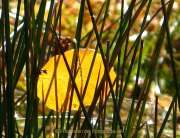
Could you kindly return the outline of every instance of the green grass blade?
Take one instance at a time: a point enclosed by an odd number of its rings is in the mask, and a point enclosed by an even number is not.
[[[142,118],[144,111],[148,95],[149,91],[150,85],[152,81],[153,74],[156,68],[157,62],[160,52],[163,42],[165,34],[165,32],[164,21],[159,34],[158,37],[155,49],[154,50],[152,58],[150,68],[149,66],[149,70],[145,78],[145,79],[141,92],[141,97],[144,92],[144,94],[145,94],[141,110],[137,124],[136,130],[135,133],[135,137],[137,136]],[[167,10],[169,14],[168,15],[168,20],[171,12],[172,7],[172,3],[168,5],[168,10]],[[142,97],[141,99],[137,105],[136,109],[138,110],[140,106],[142,99]]]
[[[172,69],[173,73],[173,76],[175,84],[175,88],[178,99],[179,107],[179,111],[180,109],[180,93],[178,83],[177,75],[176,71],[174,58],[173,55],[173,48],[171,40],[169,28],[168,23],[168,16],[167,18],[168,14],[167,16],[168,13],[166,12],[164,0],[161,0],[162,5],[162,9],[164,16],[164,24],[166,32],[167,39],[169,51],[171,62]],[[171,2],[173,6],[174,0],[171,1]]]
[[[9,13],[9,1],[5,0],[2,1],[3,10],[5,17],[4,16],[5,26],[6,50],[6,56],[5,54],[6,59],[7,75],[7,82],[6,91],[7,109],[7,136],[10,137],[14,138],[15,136],[15,126],[14,109],[14,99],[13,82],[13,69],[12,62],[13,56],[12,52],[13,53],[10,40],[10,30]]]

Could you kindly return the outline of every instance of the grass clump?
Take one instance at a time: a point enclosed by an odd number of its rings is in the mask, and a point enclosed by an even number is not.
[[[10,1],[2,0],[0,7],[0,53],[1,58],[0,63],[1,96],[0,103],[0,130],[1,136],[8,137],[88,137],[141,137],[139,136],[156,137],[178,137],[179,127],[178,121],[179,115],[180,100],[178,75],[179,67],[179,49],[178,45],[179,35],[176,30],[179,30],[179,24],[177,10],[177,2],[173,0],[165,1],[155,1],[149,0],[133,1],[123,0],[119,2],[114,0],[94,1],[86,0],[78,1],[74,0],[70,2],[66,1],[42,0],[27,1],[16,0]],[[44,100],[39,100],[38,96],[37,86],[39,75],[43,72],[42,68],[48,62],[50,58],[57,54],[61,54],[69,74],[69,82],[67,88],[70,94],[69,103],[69,111],[65,112],[61,110],[57,112],[47,108]],[[77,87],[76,76],[78,71],[83,72],[79,67],[81,63],[78,55],[73,54],[73,66],[68,66],[68,58],[65,52],[71,48],[78,52],[81,48],[94,49],[94,55],[90,64],[90,68],[87,72],[87,78],[82,88]],[[103,69],[104,67],[103,77],[98,77],[91,104],[85,107],[83,99],[88,86],[97,54],[101,55]],[[77,96],[80,104],[78,110],[71,110],[74,92]],[[116,73],[114,81],[111,79],[110,72],[114,68]],[[57,89],[57,83],[55,83],[55,94],[57,95],[62,92]],[[58,95],[53,102],[58,110]],[[54,64],[55,67],[59,65]]]

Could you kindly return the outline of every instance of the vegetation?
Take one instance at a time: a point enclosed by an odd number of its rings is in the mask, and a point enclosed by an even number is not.
[[[0,136],[6,137],[91,137],[156,137],[180,137],[180,111],[180,93],[179,89],[180,53],[179,43],[180,37],[180,26],[179,1],[171,0],[166,1],[162,0],[123,0],[119,1],[113,0],[103,0],[99,1],[91,0],[73,0],[69,1],[65,0],[61,0],[57,1],[53,0],[2,0],[0,4],[0,78],[1,82],[0,97]],[[69,105],[68,110],[58,109],[58,98],[62,98],[56,96],[52,102],[58,111],[52,110],[47,107],[43,98],[38,98],[39,87],[38,82],[41,74],[50,70],[43,70],[44,65],[55,55],[62,55],[69,74],[68,78],[69,82],[66,87],[70,90],[70,99],[63,101]],[[77,87],[76,74],[78,68],[81,55],[72,56],[74,67],[70,68],[66,62],[70,58],[66,55],[66,51],[73,48],[77,52],[81,48],[90,49],[94,49],[92,61],[90,64],[90,69],[84,68],[87,73],[87,78],[82,87]],[[90,105],[86,106],[82,92],[86,92],[86,88],[92,79],[90,78],[96,58],[99,53],[102,59],[103,76],[98,75],[96,85],[92,92],[94,96]],[[71,110],[74,92],[77,96],[79,108]],[[61,92],[54,83],[53,85],[56,95]],[[112,79],[110,71],[114,68],[115,72],[115,79]],[[41,87],[42,91],[50,91]],[[47,88],[50,88],[52,84],[48,84]],[[54,71],[58,74],[62,72]],[[100,68],[97,72],[101,72]]]

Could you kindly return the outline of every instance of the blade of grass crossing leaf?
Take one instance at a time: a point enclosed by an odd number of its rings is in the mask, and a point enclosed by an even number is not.
[[[57,73],[56,75],[58,63],[59,59],[56,60],[56,56],[54,59],[54,73],[53,77],[55,90],[54,93],[55,91],[55,96],[56,110],[57,111],[56,114],[56,129],[58,129],[58,126],[59,122],[58,124],[59,120],[59,114],[58,110],[59,112],[58,100],[59,96],[58,98],[57,84],[58,86],[57,81]]]
[[[54,25],[55,23],[54,29],[55,30],[56,30],[55,27],[56,28],[58,21],[58,20],[55,19],[59,19],[59,33],[59,37],[61,37],[61,23],[62,17],[61,19],[62,15],[62,10],[63,0],[60,0],[59,6],[58,13],[57,17],[53,17],[55,18]],[[61,119],[60,124],[60,129],[64,129],[64,127],[65,123],[64,125],[65,119],[65,113],[62,113],[61,111],[61,116],[60,121]],[[58,123],[59,125],[58,121],[59,117],[59,113],[60,112],[56,112],[56,129],[58,129]],[[58,98],[56,95],[56,110],[58,111]],[[59,134],[59,138],[62,137],[64,137],[65,134],[61,133]],[[57,96],[57,86],[55,86],[56,94]],[[58,137],[58,133],[55,133],[56,137]],[[49,54],[50,52],[52,50],[49,50]],[[53,40],[52,41],[53,43]]]
[[[85,92],[86,91],[89,81],[90,77],[94,63],[98,49],[98,47],[96,47],[95,50],[94,54],[90,68],[87,79],[85,85],[83,93],[83,98],[85,94]],[[104,8],[106,1],[105,1],[102,6],[100,11],[96,20],[96,24],[98,22],[98,18],[99,19],[103,8]],[[104,17],[105,19],[103,21],[104,23],[107,16],[108,6],[109,2],[107,2],[106,13]],[[90,37],[89,36],[85,44],[88,45],[88,43],[92,34],[91,32]],[[104,25],[103,26],[102,24],[101,29],[103,32]],[[101,30],[100,33],[102,34]],[[101,34],[100,37],[101,39]]]
[[[97,46],[95,49],[95,50],[91,64],[88,74],[86,82],[84,87],[82,99],[84,98],[85,94],[89,81],[92,70],[96,56],[98,48]],[[99,18],[100,18],[101,12],[102,12],[105,5],[105,2],[107,1],[105,1],[102,6],[96,20],[96,24],[97,23]],[[90,40],[93,30],[92,30],[89,35],[85,43],[85,48],[87,46]],[[82,130],[82,128],[85,129],[84,123],[81,128]],[[102,27],[103,29],[103,26]]]
[[[71,72],[71,70],[69,66],[66,58],[63,51],[62,47],[60,47],[60,50],[62,54],[62,56],[66,65],[68,71],[71,79],[72,81],[72,83],[75,89],[75,91],[77,95],[78,99],[80,103],[80,105],[84,114],[86,122],[87,123],[89,128],[91,131],[92,138],[93,136],[95,138],[96,137],[94,133],[92,133],[92,128],[89,117],[84,106],[83,102],[78,89],[73,76]],[[54,32],[56,34],[56,38],[58,42],[59,46],[60,44],[60,43],[58,39],[57,34]]]
[[[97,28],[95,21],[94,16],[91,5],[89,0],[87,0],[87,2],[88,8],[90,13],[93,26],[96,36],[98,44],[98,49],[99,47],[102,58],[103,63],[105,68],[105,72],[110,88],[110,92],[112,95],[113,99],[114,107],[116,110],[118,117],[118,119],[119,125],[122,131],[122,136],[124,135],[123,132],[123,128],[120,117],[116,102],[115,101],[115,97],[113,92],[113,88],[111,80],[109,74],[106,63],[105,62],[105,57],[103,52],[102,45],[100,41],[100,40]],[[98,99],[100,92],[95,100],[94,99],[92,103],[95,102],[97,102],[97,97]],[[89,111],[93,109],[94,109],[94,105],[91,104],[90,108],[91,108]]]
[[[76,45],[75,48],[79,49],[80,45],[81,37],[82,27],[84,12],[85,4],[85,0],[82,0],[80,5],[80,9],[78,19],[77,27],[76,31],[75,38],[77,42],[78,43],[74,45]],[[80,116],[79,115],[79,109],[76,116],[75,114],[74,126],[73,130],[76,130],[77,124]],[[73,96],[74,86],[73,87],[71,93],[71,97],[70,106],[69,110],[70,110],[72,103]],[[76,76],[77,64],[77,60],[75,61],[74,76]],[[72,112],[69,112],[68,115],[67,127],[66,128],[70,127],[69,126],[70,114]],[[74,137],[74,134],[71,136]],[[75,52],[74,53],[75,55]],[[83,101],[83,98],[82,99]]]

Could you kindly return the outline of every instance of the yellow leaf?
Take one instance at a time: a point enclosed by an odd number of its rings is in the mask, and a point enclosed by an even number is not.
[[[56,111],[57,107],[56,103],[58,103],[58,111],[68,111],[69,107],[71,91],[71,86],[69,90],[68,87],[73,85],[69,85],[69,83],[70,76],[63,58],[62,55],[56,55],[49,60],[42,69],[42,73],[39,76],[37,88],[38,90],[38,97],[45,103],[47,107]],[[87,78],[90,68],[94,53],[94,50],[90,49],[79,49],[78,58],[79,56],[77,70],[77,75],[75,79],[75,81],[81,95],[82,95]],[[101,54],[97,54],[96,57],[90,78],[85,95],[83,102],[85,106],[90,105],[93,99],[96,88],[103,76],[104,72],[104,66],[102,62]],[[75,91],[74,91],[71,110],[78,110],[80,104],[77,96]],[[70,68],[73,60],[74,51],[73,49],[66,52],[65,53]],[[110,72],[111,82],[115,79],[116,74],[115,74],[113,67]],[[55,101],[57,100],[58,102]]]

